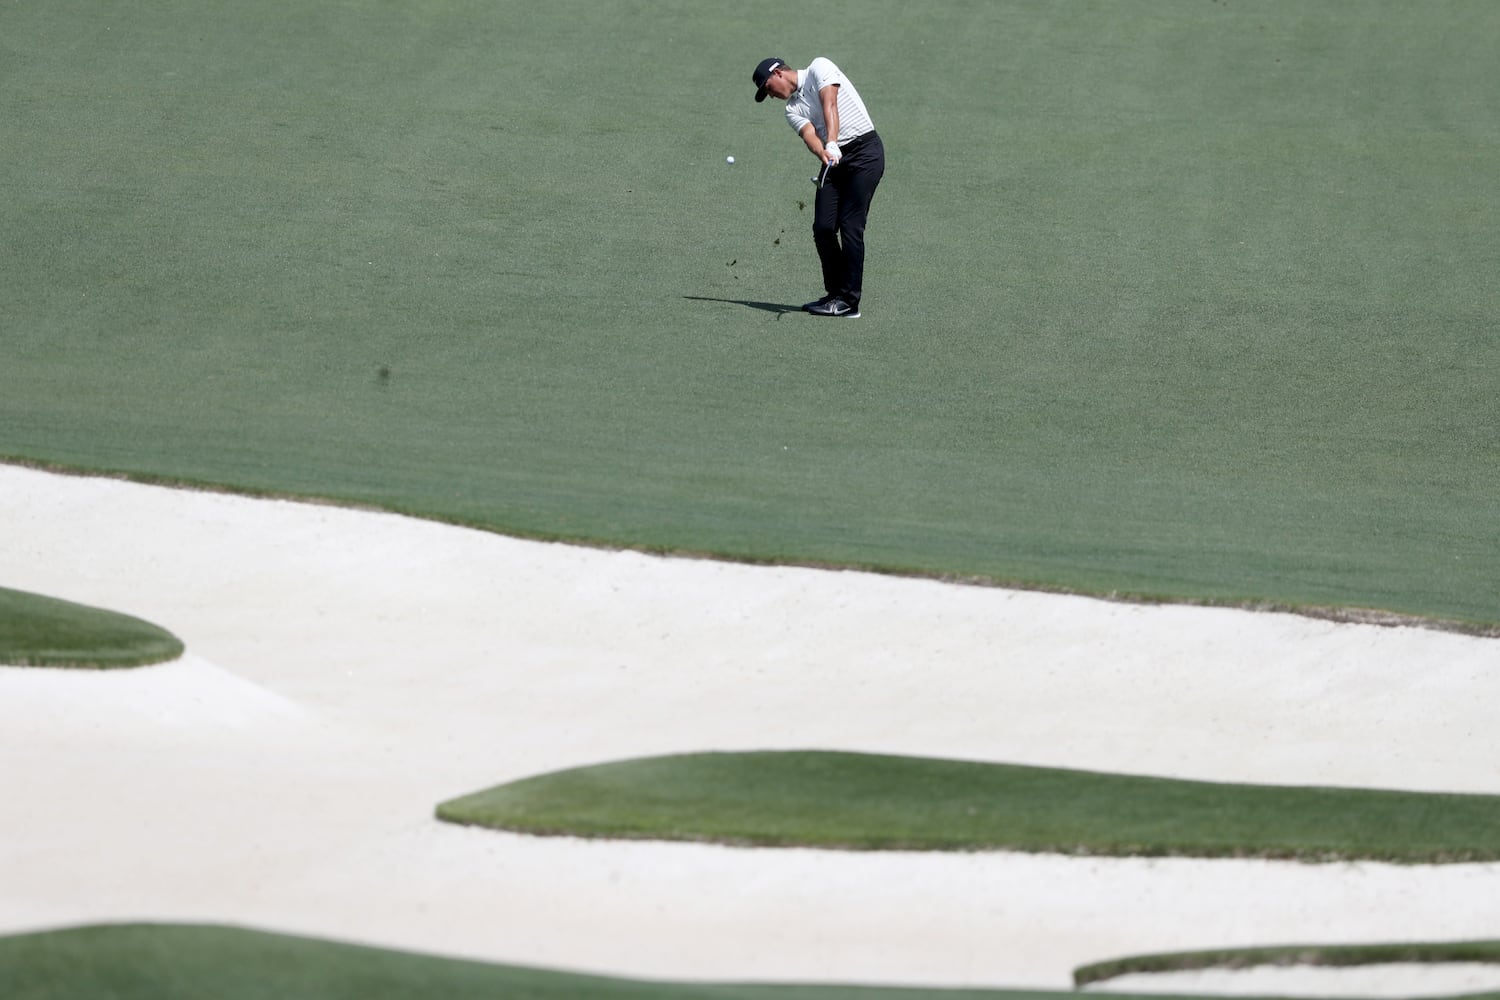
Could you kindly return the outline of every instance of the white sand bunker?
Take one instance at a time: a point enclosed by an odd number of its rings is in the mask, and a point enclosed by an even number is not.
[[[1289,996],[1414,997],[1451,996],[1500,990],[1500,965],[1485,963],[1440,963],[1436,964],[1376,964],[1341,968],[1306,966],[1259,966],[1237,970],[1220,969],[1164,974],[1125,975],[1090,988],[1094,991],[1141,993],[1184,993],[1233,996]]]
[[[309,714],[296,703],[267,691],[190,653],[173,662],[140,668],[96,671],[55,668],[8,669],[2,682],[6,700],[6,740],[18,743],[67,743],[80,738],[104,738],[117,733],[126,739],[147,729],[161,733],[177,732],[195,739],[212,739],[225,731],[254,730],[262,734],[276,732],[276,726],[305,720]]]
[[[130,613],[181,636],[190,656],[128,681],[81,673],[61,682],[0,668],[0,932],[110,919],[212,920],[498,960],[650,977],[840,981],[1068,988],[1074,966],[1124,954],[1286,942],[1477,939],[1500,934],[1500,866],[1411,867],[973,855],[849,854],[531,839],[446,826],[431,819],[437,801],[527,774],[609,759],[703,749],[820,748],[934,755],[1209,779],[1500,792],[1500,734],[1490,721],[1500,690],[1500,642],[1416,629],[1350,625],[1216,609],[1145,607],[859,574],[683,561],[528,542],[387,515],[0,468],[0,584]]]

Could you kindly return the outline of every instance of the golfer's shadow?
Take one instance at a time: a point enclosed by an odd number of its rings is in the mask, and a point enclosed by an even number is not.
[[[778,314],[777,319],[781,318],[779,314],[801,312],[801,306],[767,302],[747,300],[740,300],[689,295],[683,295],[684,299],[699,301],[717,302],[740,305],[750,308]]]

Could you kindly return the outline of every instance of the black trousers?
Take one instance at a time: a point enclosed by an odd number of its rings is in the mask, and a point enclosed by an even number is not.
[[[813,227],[814,240],[821,265],[825,292],[857,307],[861,298],[865,255],[865,229],[870,205],[885,168],[885,154],[879,135],[871,131],[844,146],[839,164],[828,171],[825,182],[816,194]]]

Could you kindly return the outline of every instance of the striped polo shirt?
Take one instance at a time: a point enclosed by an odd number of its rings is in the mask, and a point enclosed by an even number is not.
[[[821,89],[831,84],[838,84],[839,143],[847,143],[875,129],[861,98],[853,85],[837,66],[827,58],[819,57],[799,73],[799,86],[787,100],[785,113],[788,122],[799,135],[804,125],[813,124],[821,141],[828,142],[820,94]]]

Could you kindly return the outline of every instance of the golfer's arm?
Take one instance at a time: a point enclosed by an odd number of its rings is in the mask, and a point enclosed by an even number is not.
[[[823,143],[817,134],[815,127],[810,123],[805,125],[799,130],[799,134],[811,152],[821,161],[825,161],[825,152]]]
[[[839,134],[840,124],[838,108],[838,95],[839,85],[835,83],[823,87],[819,93],[824,119],[826,123],[826,132],[829,142],[837,142]]]

